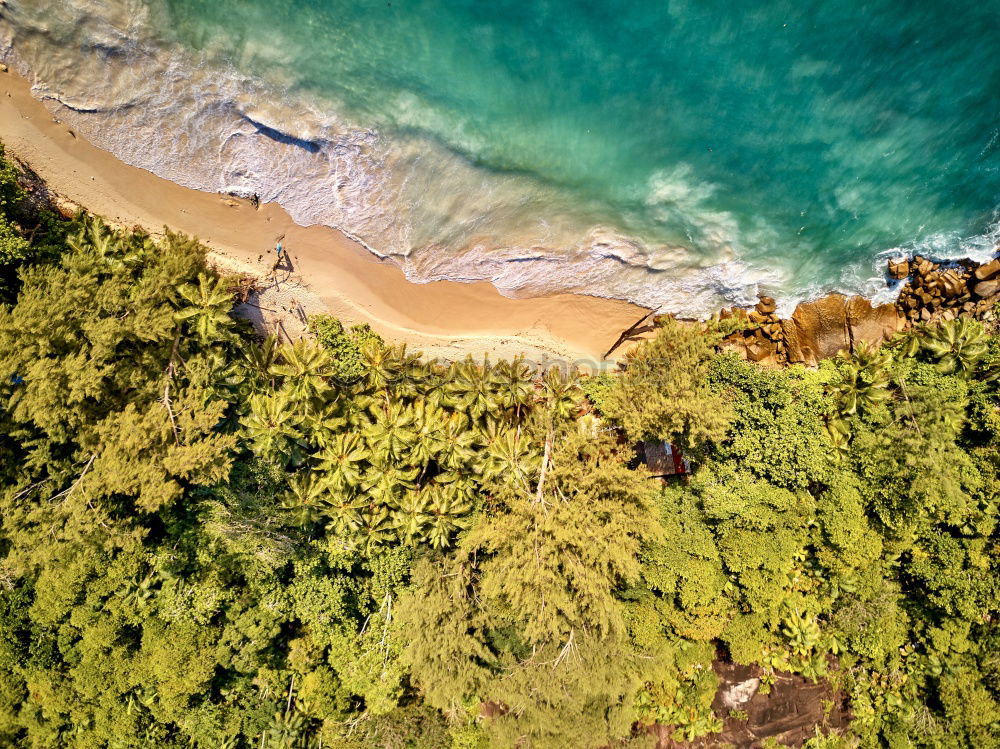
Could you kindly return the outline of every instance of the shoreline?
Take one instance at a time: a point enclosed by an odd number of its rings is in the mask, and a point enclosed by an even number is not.
[[[209,250],[209,261],[216,266],[262,278],[270,276],[275,243],[280,239],[291,258],[292,268],[274,283],[271,303],[285,308],[276,319],[294,319],[299,307],[307,314],[327,313],[339,318],[346,325],[365,323],[389,341],[405,344],[431,358],[458,359],[466,355],[508,357],[520,354],[536,360],[562,359],[601,367],[601,355],[648,310],[624,301],[574,294],[518,298],[505,297],[489,282],[436,281],[424,284],[411,283],[397,266],[376,256],[342,232],[324,225],[300,226],[277,204],[261,204],[257,210],[247,200],[183,187],[137,167],[129,166],[75,134],[32,95],[29,82],[13,70],[0,73],[0,137],[8,154],[30,166],[52,193],[116,224],[140,227],[157,236],[165,227],[198,238]]]
[[[510,359],[520,355],[540,367],[569,363],[594,372],[614,368],[633,343],[651,331],[651,310],[626,301],[570,293],[518,298],[504,297],[490,282],[440,280],[422,284],[409,281],[400,267],[338,229],[323,225],[301,226],[277,203],[254,205],[247,199],[185,187],[123,162],[79,136],[31,94],[29,81],[12,70],[0,71],[0,136],[9,156],[33,170],[67,214],[81,207],[112,223],[161,235],[164,227],[199,239],[208,249],[208,262],[220,271],[257,280],[256,292],[236,312],[260,329],[291,340],[304,332],[309,315],[331,314],[347,326],[365,323],[390,343],[404,343],[427,358],[455,361],[468,355]],[[745,324],[724,341],[744,358],[767,365],[798,362],[812,364],[862,341],[877,344],[919,321],[950,319],[943,315],[983,316],[994,302],[974,293],[976,261],[948,260],[945,267],[965,267],[965,276],[945,279],[937,264],[915,257],[914,270],[926,261],[927,269],[897,274],[889,261],[890,277],[902,281],[892,302],[878,304],[874,298],[831,292],[800,301],[787,319],[777,316],[775,300],[762,296],[755,308],[719,308],[720,316],[745,318]],[[286,261],[278,267],[273,250],[278,240],[284,245]],[[937,285],[952,289],[942,297]]]

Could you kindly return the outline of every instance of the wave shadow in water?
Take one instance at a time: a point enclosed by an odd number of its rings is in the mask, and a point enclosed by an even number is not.
[[[256,132],[274,141],[286,145],[290,145],[307,151],[314,154],[319,153],[322,149],[324,144],[320,142],[299,138],[290,134],[261,123],[244,114],[242,118],[247,122],[256,128]]]

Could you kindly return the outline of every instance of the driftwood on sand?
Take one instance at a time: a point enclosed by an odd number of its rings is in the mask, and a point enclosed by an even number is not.
[[[660,308],[656,308],[647,312],[627,329],[623,331],[619,337],[615,342],[601,358],[606,359],[620,346],[625,342],[630,339],[651,331],[656,327],[652,320]],[[649,320],[649,324],[643,325]]]

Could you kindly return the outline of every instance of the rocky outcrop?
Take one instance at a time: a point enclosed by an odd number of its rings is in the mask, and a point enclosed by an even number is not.
[[[749,313],[742,310],[728,310],[723,312],[722,318],[746,319],[748,328],[727,338],[723,345],[730,347],[746,359],[766,365],[779,365],[785,363],[801,363],[812,365],[843,350],[850,350],[861,341],[877,344],[892,337],[900,326],[899,316],[894,305],[890,304],[873,307],[869,301],[859,296],[849,298],[839,294],[832,294],[817,300],[798,304],[791,318],[782,320],[775,315],[773,301],[766,297]],[[764,315],[762,309],[771,313]]]
[[[908,277],[910,274],[910,264],[908,258],[901,261],[894,261],[890,260],[888,263],[888,272],[890,277],[897,280],[901,280]]]
[[[1000,276],[1000,258],[980,266],[974,271],[974,276],[977,282],[990,280]]]
[[[847,319],[847,299],[844,295],[835,294],[810,302],[799,303],[791,318],[782,322],[788,349],[788,362],[793,363],[801,363],[813,364],[824,358],[836,355],[839,351],[850,348],[850,337]]]
[[[723,310],[720,315],[722,319],[735,319],[746,323],[745,329],[727,338],[723,345],[732,348],[742,357],[766,366],[777,366],[786,360],[786,344],[781,320],[776,313],[777,305],[774,299],[769,297],[761,297],[754,309],[748,312],[741,309]]]
[[[818,732],[825,735],[837,735],[845,731],[851,719],[846,694],[829,681],[822,679],[813,681],[791,673],[773,672],[768,690],[759,689],[765,671],[759,666],[745,666],[717,661],[712,665],[720,683],[712,704],[713,711],[723,723],[721,732],[689,742],[672,739],[676,726],[656,725],[645,727],[646,732],[656,738],[655,749],[686,749],[696,747],[724,747],[801,746]],[[837,665],[831,658],[830,665],[835,669]]]
[[[969,316],[989,321],[993,319],[994,308],[1000,301],[1000,257],[983,265],[966,261],[943,265],[918,255],[910,259],[890,260],[886,271],[892,279],[905,280],[896,303],[874,306],[864,297],[831,294],[814,301],[800,303],[789,319],[777,317],[775,300],[763,296],[752,310],[736,309],[721,310],[720,319],[736,321],[739,329],[724,339],[723,345],[748,360],[773,367],[792,362],[813,365],[842,351],[853,351],[861,342],[876,346],[892,338],[895,333],[912,325],[953,319],[959,316]]]
[[[79,204],[64,197],[56,195],[52,199],[52,206],[61,217],[65,219],[72,219],[79,215],[83,209]]]
[[[1000,294],[1000,259],[981,265],[967,261],[951,264],[947,267],[916,255],[909,264],[910,274],[898,297],[897,308],[910,325],[952,319],[961,315],[989,319]],[[891,261],[888,269],[891,276],[896,266]]]
[[[847,321],[851,347],[852,351],[861,341],[875,346],[891,338],[904,326],[905,322],[898,313],[896,306],[890,303],[873,307],[868,299],[858,296],[853,296],[848,299],[847,308]]]
[[[990,279],[992,280],[982,281],[975,285],[973,291],[978,298],[985,300],[994,299],[1000,292],[1000,279]]]
[[[802,363],[813,366],[824,358],[832,357],[842,351],[850,351],[861,342],[878,345],[892,337],[900,327],[899,315],[894,305],[890,304],[873,307],[867,299],[859,296],[847,297],[836,293],[815,301],[800,303],[796,308],[791,318],[782,322],[787,346],[789,363]]]

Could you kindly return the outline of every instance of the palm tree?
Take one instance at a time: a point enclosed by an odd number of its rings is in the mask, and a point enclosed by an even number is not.
[[[281,506],[290,512],[300,527],[308,527],[314,524],[319,518],[324,505],[323,500],[328,492],[328,487],[321,477],[308,470],[297,473],[288,480],[290,493]]]
[[[250,377],[260,383],[270,377],[270,371],[276,360],[278,344],[277,338],[272,335],[266,338],[259,344],[252,342],[245,346],[241,346],[239,350],[242,356],[241,365]]]
[[[419,384],[419,399],[431,405],[443,407],[453,407],[454,403],[449,398],[447,387],[449,368],[440,364],[432,363],[426,365],[423,375]]]
[[[461,415],[452,413],[446,420],[440,436],[441,446],[437,456],[438,463],[447,470],[455,470],[469,465],[477,458],[476,447],[478,440],[476,433],[467,427]]]
[[[362,486],[364,493],[368,496],[371,503],[392,508],[397,508],[404,493],[415,488],[414,480],[417,475],[417,469],[402,468],[395,466],[373,465],[365,473]]]
[[[67,239],[67,244],[77,252],[90,248],[114,270],[139,267],[144,261],[147,255],[156,249],[151,240],[144,235],[128,234],[110,229],[99,216],[88,215],[84,217],[78,232]]]
[[[278,356],[282,363],[271,365],[270,373],[284,378],[284,387],[292,400],[304,403],[328,394],[333,390],[330,383],[333,373],[333,360],[328,350],[304,339],[299,339],[293,345],[282,345],[278,352]]]
[[[231,361],[224,351],[218,348],[211,348],[203,351],[202,356],[208,372],[208,390],[207,401],[219,400],[236,405],[238,410],[247,401],[255,389],[246,370],[235,361]]]
[[[989,338],[979,321],[965,316],[923,329],[920,338],[921,348],[937,361],[937,369],[944,374],[955,374],[967,379],[972,376],[988,352]]]
[[[190,283],[178,288],[177,293],[186,304],[178,309],[174,316],[176,322],[190,322],[199,340],[204,343],[219,339],[234,323],[229,313],[233,305],[233,296],[225,289],[224,282],[220,279],[214,279],[206,274],[200,273],[197,285]]]
[[[441,450],[444,440],[445,425],[447,417],[441,408],[435,404],[422,399],[415,402],[413,409],[415,429],[415,435],[409,457],[409,462],[414,465],[426,467],[437,455]]]
[[[263,736],[260,743],[261,749],[311,749],[318,744],[309,735],[308,727],[305,718],[296,711],[286,713],[276,712],[272,722]]]
[[[835,415],[828,418],[826,425],[826,429],[837,454],[842,457],[847,454],[851,436],[850,428],[847,422],[844,418]]]
[[[404,346],[398,349],[397,362],[397,374],[393,389],[394,397],[412,400],[419,398],[429,389],[428,385],[432,380],[432,366],[422,361],[418,355],[407,353]]]
[[[494,392],[495,387],[492,368],[486,358],[481,365],[477,364],[470,355],[463,362],[454,364],[449,373],[449,381],[446,387],[448,394],[454,399],[448,404],[467,414],[472,421],[477,421],[486,414],[495,412],[498,408],[498,400]]]
[[[395,535],[389,510],[385,507],[370,505],[361,515],[361,525],[358,531],[364,545],[368,550],[380,544],[385,543],[393,539]]]
[[[447,547],[455,533],[469,526],[468,516],[472,509],[472,504],[467,487],[457,482],[447,485],[436,485],[430,488],[429,499],[425,511],[427,518],[424,524],[426,528],[425,533],[426,540],[434,547],[439,549]]]
[[[79,229],[76,234],[67,238],[67,245],[76,252],[83,252],[90,248],[96,251],[99,256],[105,256],[113,251],[114,237],[101,218],[93,215],[87,215],[82,218]]]
[[[324,510],[324,514],[329,520],[326,529],[328,533],[339,537],[350,538],[356,535],[365,523],[362,513],[371,503],[365,498],[352,493],[346,489],[339,489],[327,494]]]
[[[575,376],[564,372],[558,367],[552,367],[545,372],[543,379],[543,390],[546,404],[552,416],[558,419],[566,419],[573,418],[579,410],[582,391]]]
[[[363,433],[374,455],[381,460],[388,462],[400,461],[414,444],[417,434],[413,412],[401,402],[394,402],[386,408],[377,410],[374,422],[365,429]]]
[[[352,387],[346,391],[346,396],[341,403],[340,414],[345,420],[348,428],[361,432],[373,422],[373,412],[377,414],[376,402],[375,398]]]
[[[428,509],[430,502],[430,493],[426,491],[409,491],[404,494],[392,515],[392,522],[400,541],[410,544],[414,544],[422,540],[424,527],[430,520]]]
[[[891,353],[885,348],[870,348],[866,343],[859,343],[852,354],[841,353],[838,358],[841,382],[831,387],[829,391],[835,402],[837,415],[842,418],[870,413],[876,406],[890,399],[889,386],[891,382],[889,367],[891,363]]]
[[[362,482],[363,466],[372,454],[361,436],[355,432],[341,432],[335,436],[331,442],[319,455],[319,467],[326,473],[330,488],[334,491],[342,491],[359,487]]]
[[[298,466],[303,461],[305,454],[303,449],[302,436],[299,427],[301,419],[293,410],[286,394],[280,392],[275,394],[261,394],[252,397],[250,401],[250,412],[243,420],[244,431],[253,451],[256,455],[273,459],[278,458],[283,462]]]
[[[394,346],[386,346],[377,340],[372,340],[365,343],[361,349],[361,357],[365,365],[365,375],[364,380],[366,389],[387,395],[388,391],[405,379],[406,375],[420,366],[419,356],[407,354],[405,343]]]
[[[481,456],[488,454],[493,444],[504,438],[505,435],[512,430],[510,423],[502,416],[497,417],[491,416],[487,416],[480,425],[472,427],[476,436],[477,448],[482,448],[477,450]]]
[[[513,411],[516,420],[520,421],[522,409],[531,403],[534,397],[534,390],[532,380],[531,370],[525,362],[523,356],[519,356],[511,361],[503,360],[497,364],[494,370],[495,391],[498,404],[509,411]]]
[[[336,400],[324,401],[320,399],[314,399],[312,407],[306,410],[302,417],[302,427],[312,446],[321,450],[332,444],[338,434],[347,424],[347,420],[341,413],[340,407]]]
[[[530,446],[530,440],[521,438],[517,430],[508,429],[489,442],[480,461],[477,466],[484,481],[497,479],[525,490],[530,490],[529,477],[537,471],[539,456]]]

